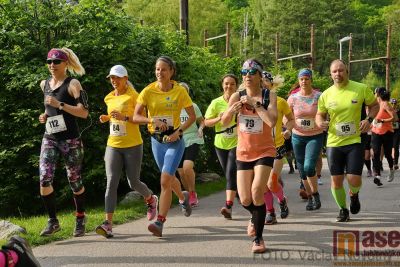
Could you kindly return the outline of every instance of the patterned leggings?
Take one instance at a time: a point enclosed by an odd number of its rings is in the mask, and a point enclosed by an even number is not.
[[[42,141],[39,169],[40,175],[40,184],[43,188],[52,185],[56,166],[60,155],[63,157],[68,178],[71,188],[75,193],[80,191],[83,187],[81,176],[81,169],[83,157],[83,145],[80,138],[64,140],[55,140],[44,137]]]

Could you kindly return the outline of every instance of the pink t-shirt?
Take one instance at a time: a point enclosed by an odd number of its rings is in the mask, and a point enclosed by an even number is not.
[[[321,94],[322,93],[314,89],[311,94],[307,96],[303,96],[300,91],[289,96],[287,101],[289,105],[293,112],[295,119],[295,125],[293,129],[293,133],[297,135],[304,136],[311,136],[320,134],[324,131],[320,128],[318,128],[315,122],[315,118],[318,108],[318,100]]]

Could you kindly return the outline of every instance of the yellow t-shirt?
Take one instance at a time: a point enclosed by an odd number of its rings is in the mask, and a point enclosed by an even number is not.
[[[277,148],[283,145],[285,141],[285,140],[282,134],[282,131],[283,117],[291,113],[291,110],[286,100],[278,96],[277,97],[277,120],[276,125],[274,129],[274,139],[275,145]]]
[[[167,123],[168,126],[173,126],[176,130],[180,125],[180,114],[182,109],[192,106],[192,101],[186,89],[180,85],[175,81],[171,81],[173,84],[173,88],[167,92],[160,91],[157,81],[150,84],[145,88],[142,91],[139,95],[137,102],[147,107],[147,114],[149,118],[160,119]],[[154,133],[153,125],[149,123],[148,127],[149,133]]]
[[[359,127],[361,116],[361,111],[363,103],[370,105],[375,101],[375,97],[371,89],[370,89],[364,84],[352,81],[351,81],[343,88],[339,88],[333,85],[322,93],[318,101],[318,111],[329,114],[330,119],[328,132],[327,147],[338,147],[357,143],[361,143]]]
[[[117,148],[124,148],[136,146],[143,143],[143,142],[139,128],[140,125],[129,122],[122,121],[111,118],[109,122],[110,126],[110,134],[106,145]],[[110,114],[112,110],[116,110],[123,114],[123,115],[131,117],[133,115],[137,99],[139,95],[134,88],[129,86],[127,90],[123,95],[115,96],[115,89],[110,93],[103,99],[107,106],[107,113]]]

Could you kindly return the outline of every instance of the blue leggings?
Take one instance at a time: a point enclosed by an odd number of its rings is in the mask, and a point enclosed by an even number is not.
[[[305,181],[307,177],[311,177],[315,176],[316,172],[316,164],[323,145],[324,136],[321,134],[310,136],[302,136],[294,134],[292,136],[292,141],[293,151],[294,151],[298,169],[300,174],[300,177]]]
[[[157,141],[154,137],[151,137],[151,140],[153,155],[160,172],[164,172],[170,174],[168,175],[174,176],[177,169],[182,158],[185,148],[185,144],[183,139],[170,143],[161,143]]]

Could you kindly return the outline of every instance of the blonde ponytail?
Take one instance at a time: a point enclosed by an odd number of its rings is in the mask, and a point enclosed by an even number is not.
[[[59,50],[63,51],[68,57],[68,59],[67,63],[68,63],[67,67],[68,71],[72,74],[77,74],[75,75],[81,76],[85,74],[85,70],[81,64],[78,57],[76,55],[71,49],[64,47]]]

